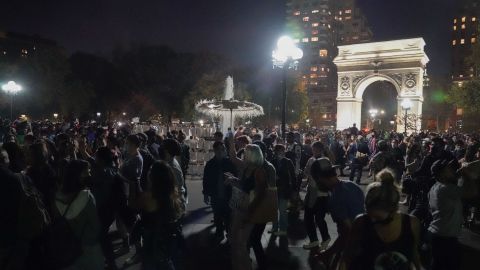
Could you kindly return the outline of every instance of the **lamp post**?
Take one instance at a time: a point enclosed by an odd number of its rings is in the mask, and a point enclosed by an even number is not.
[[[410,99],[404,99],[401,104],[402,109],[405,111],[404,118],[404,132],[407,133],[408,111],[411,109],[412,105],[412,101],[411,103]]]
[[[286,124],[287,102],[287,73],[288,69],[296,69],[298,66],[298,62],[303,56],[303,51],[295,45],[295,42],[290,37],[286,36],[282,36],[277,42],[277,48],[273,51],[272,55],[273,67],[279,68],[283,70],[283,85],[282,108],[282,126],[281,124],[282,137],[285,141],[286,135]]]
[[[6,92],[7,94],[11,95],[10,112],[10,119],[13,120],[13,109],[14,97],[18,92],[22,90],[22,87],[14,82],[15,81],[9,81],[8,83],[3,85],[2,88],[2,90]]]

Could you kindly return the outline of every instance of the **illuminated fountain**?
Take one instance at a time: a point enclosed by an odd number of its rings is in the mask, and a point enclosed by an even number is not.
[[[226,133],[230,127],[233,129],[236,118],[248,118],[260,116],[264,114],[263,107],[257,104],[251,102],[235,100],[234,97],[234,86],[232,76],[227,76],[224,94],[224,98],[221,100],[202,100],[196,104],[196,110],[209,116],[221,118],[221,132]]]

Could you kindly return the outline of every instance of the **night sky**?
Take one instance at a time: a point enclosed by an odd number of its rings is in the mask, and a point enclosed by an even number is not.
[[[167,44],[181,51],[192,51],[207,50],[224,54],[243,65],[268,66],[272,49],[278,36],[282,35],[285,13],[285,0],[96,0],[29,0],[13,1],[3,0],[0,6],[0,29],[8,31],[39,35],[56,41],[70,52],[83,51],[106,55],[116,46],[127,46],[133,43],[158,44]],[[429,67],[431,73],[439,75],[448,75],[450,67],[450,34],[455,0],[356,0],[368,18],[375,40],[383,40],[423,36],[427,43],[427,52],[431,60]]]

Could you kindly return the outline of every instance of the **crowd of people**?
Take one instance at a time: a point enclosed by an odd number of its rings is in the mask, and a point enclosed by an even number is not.
[[[308,239],[303,248],[310,251],[310,265],[315,269],[459,269],[461,257],[458,238],[463,227],[474,223],[479,208],[480,144],[477,136],[469,134],[440,134],[425,132],[409,135],[392,132],[360,131],[355,126],[345,131],[314,130],[287,133],[284,140],[276,131],[238,128],[225,133],[217,132],[211,137],[214,157],[205,164],[203,176],[203,201],[212,208],[216,239],[220,242],[226,240],[230,248],[232,270],[254,269],[250,254],[252,248],[258,269],[271,269],[262,244],[262,237],[268,223],[272,223],[270,234],[287,240],[291,219],[302,219]],[[137,134],[127,125],[120,127],[113,124],[67,122],[59,123],[19,121],[11,122],[1,121],[0,136],[2,143],[0,159],[1,199],[0,205],[3,220],[0,224],[0,269],[118,269],[116,257],[129,252],[135,255],[125,261],[126,266],[139,263],[142,269],[186,269],[184,253],[187,247],[182,230],[188,202],[187,176],[190,156],[187,137],[183,132],[173,130],[161,136],[154,128]],[[337,226],[338,238],[331,237],[325,217],[328,213]],[[114,249],[111,237],[112,227],[116,230],[122,241],[121,248]],[[371,179],[365,191],[359,186],[365,179],[364,170]]]

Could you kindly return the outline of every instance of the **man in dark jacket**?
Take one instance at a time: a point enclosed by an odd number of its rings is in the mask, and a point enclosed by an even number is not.
[[[275,168],[277,177],[276,176],[276,181],[278,197],[279,218],[278,222],[274,222],[273,226],[272,231],[275,236],[285,236],[286,234],[288,223],[288,216],[287,211],[288,203],[294,193],[294,189],[296,182],[295,173],[295,169],[292,161],[285,157],[286,149],[284,145],[276,145],[274,148],[274,157],[273,164]]]
[[[214,222],[216,229],[216,236],[222,240],[224,237],[224,232],[229,230],[230,224],[230,209],[228,203],[231,196],[231,190],[228,186],[224,184],[224,173],[230,172],[235,175],[236,171],[234,165],[227,156],[225,145],[221,142],[216,141],[213,145],[215,155],[212,159],[208,161],[204,169],[203,186],[204,202],[207,204],[211,204],[214,215]]]

